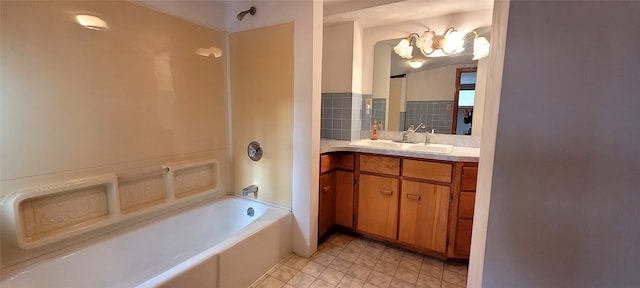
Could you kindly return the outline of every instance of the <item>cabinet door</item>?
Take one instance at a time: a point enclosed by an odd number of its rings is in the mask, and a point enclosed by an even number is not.
[[[319,198],[319,202],[318,237],[322,236],[334,225],[335,221],[335,172],[326,173],[320,176]]]
[[[359,180],[357,230],[391,239],[396,239],[398,203],[398,179],[392,178],[361,174]]]
[[[353,228],[353,212],[354,172],[338,170],[336,172],[336,191],[335,214],[335,224],[350,228]]]
[[[470,253],[471,238],[473,221],[465,219],[459,219],[457,222],[456,234],[454,246],[454,254],[459,257],[468,258]]]
[[[449,207],[450,192],[450,188],[446,186],[403,180],[400,204],[400,215],[399,240],[406,243],[443,253],[446,251],[447,228]]]

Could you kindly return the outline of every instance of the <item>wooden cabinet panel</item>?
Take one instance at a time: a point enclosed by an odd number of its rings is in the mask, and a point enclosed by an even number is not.
[[[334,225],[335,221],[335,203],[336,199],[335,188],[335,172],[332,172],[321,175],[320,180],[319,203],[318,236],[320,237],[326,233]]]
[[[354,181],[354,172],[338,170],[336,172],[336,191],[335,214],[335,224],[350,228],[353,228],[353,209],[354,201],[353,203]]]
[[[364,155],[359,156],[360,171],[379,173],[398,176],[400,174],[400,159],[396,158],[386,157],[382,156]]]
[[[402,174],[406,177],[416,178],[435,181],[447,183],[451,183],[452,171],[452,164],[436,162],[415,160],[409,160],[405,159],[403,162],[403,170]]]
[[[351,153],[336,153],[338,154],[334,154],[335,158],[334,164],[335,168],[340,169],[349,170],[353,171],[354,170],[355,160],[355,155]]]
[[[358,205],[357,230],[391,239],[396,239],[398,203],[398,188],[399,179],[361,174],[359,180]]]
[[[459,218],[469,219],[473,219],[475,199],[475,192],[460,192],[458,215]]]
[[[328,154],[324,154],[320,156],[320,173],[322,174],[334,169],[334,162],[333,164],[334,159],[333,155]]]
[[[454,247],[454,251],[455,255],[464,258],[468,258],[470,253],[471,238],[472,230],[472,220],[464,219],[459,219],[457,222],[456,234]]]
[[[445,254],[446,248],[448,215],[449,211],[450,187],[447,186],[403,180],[402,184],[400,204],[400,215],[398,239],[403,242],[440,252]]]
[[[476,191],[477,175],[477,167],[463,167],[462,169],[461,186],[461,190],[464,191]]]

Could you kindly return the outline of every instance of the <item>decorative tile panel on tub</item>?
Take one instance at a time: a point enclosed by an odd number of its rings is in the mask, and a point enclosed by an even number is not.
[[[188,203],[191,198],[201,195],[218,195],[220,174],[218,161],[214,159],[207,159],[160,166],[147,167],[138,170],[121,172],[117,174],[99,175],[84,178],[72,179],[15,192],[2,201],[0,211],[14,229],[9,230],[16,242],[17,246],[23,249],[31,249],[76,236],[146,213],[169,207],[176,207],[181,203]]]
[[[217,188],[218,180],[218,167],[217,162],[202,162],[179,166],[173,168],[174,182],[174,194],[176,198],[181,198],[190,195],[204,192],[208,190]]]
[[[156,174],[133,179],[123,179],[119,178],[118,186],[120,207],[122,213],[129,213],[160,204],[166,199],[166,193],[164,187],[163,174]]]
[[[27,241],[37,240],[62,229],[68,228],[74,225],[108,217],[109,212],[107,198],[107,188],[104,184],[80,189],[64,193],[60,193],[49,197],[43,197],[28,199],[20,203],[20,211],[22,215],[24,223],[24,235]]]

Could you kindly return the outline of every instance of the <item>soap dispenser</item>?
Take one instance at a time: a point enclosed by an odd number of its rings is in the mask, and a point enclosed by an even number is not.
[[[371,140],[376,140],[378,139],[377,130],[377,121],[374,120],[373,123],[372,129],[372,133]]]

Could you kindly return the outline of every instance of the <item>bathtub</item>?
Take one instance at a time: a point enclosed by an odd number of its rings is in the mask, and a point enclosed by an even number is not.
[[[226,197],[218,200],[212,200],[110,234],[66,253],[30,265],[2,275],[0,286],[4,288],[19,287],[220,287],[247,287],[281,259],[291,253],[291,237],[292,217],[290,211],[237,197]]]

